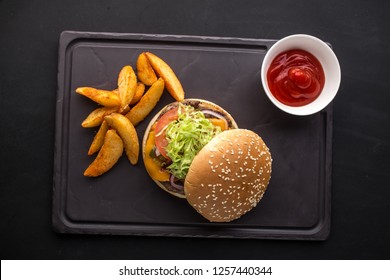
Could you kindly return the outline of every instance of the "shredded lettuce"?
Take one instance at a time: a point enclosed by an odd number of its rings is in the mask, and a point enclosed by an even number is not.
[[[166,137],[169,143],[166,148],[167,154],[173,162],[166,168],[177,178],[183,180],[186,176],[193,159],[204,146],[221,131],[220,127],[213,125],[204,115],[201,111],[197,111],[191,106],[180,105],[178,113],[178,120],[170,123],[166,129]]]

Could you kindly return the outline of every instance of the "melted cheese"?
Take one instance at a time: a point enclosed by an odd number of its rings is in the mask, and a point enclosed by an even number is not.
[[[219,119],[215,118],[209,118],[210,122],[215,126],[219,126],[221,129],[221,131],[227,130],[228,129],[227,125],[226,120]]]
[[[165,170],[161,168],[160,164],[154,159],[150,156],[150,154],[152,150],[155,145],[155,134],[152,130],[149,134],[144,150],[144,162],[146,169],[148,173],[152,178],[153,179],[159,181],[169,181],[170,174]]]

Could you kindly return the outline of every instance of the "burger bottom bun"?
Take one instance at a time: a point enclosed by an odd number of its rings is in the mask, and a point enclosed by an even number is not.
[[[169,182],[163,182],[155,180],[152,178],[153,181],[161,188],[167,192],[177,197],[184,199],[186,198],[184,193],[180,193],[180,192],[174,190],[173,187],[171,187]]]
[[[194,159],[191,165],[185,181],[184,190],[187,199],[190,205],[205,218],[213,222],[228,222],[237,219],[249,211],[258,204],[267,188],[271,175],[272,158],[269,149],[259,135],[249,130],[243,129],[232,129],[221,133],[211,140],[198,154]]]
[[[191,99],[186,99],[180,102],[174,102],[169,104],[165,106],[152,118],[147,127],[145,131],[142,144],[143,150],[142,156],[145,162],[145,148],[146,144],[150,131],[155,123],[157,122],[162,115],[171,109],[177,107],[180,103],[184,105],[190,105],[196,108],[201,109],[206,109],[215,111],[223,115],[227,121],[229,129],[234,129],[238,127],[232,116],[228,112],[218,105],[206,100],[193,98]],[[177,197],[181,198],[185,198],[185,193],[174,189],[169,182],[163,182],[156,180],[154,180],[151,175],[152,180],[161,188],[167,192]],[[149,173],[149,169],[145,166],[148,173]]]

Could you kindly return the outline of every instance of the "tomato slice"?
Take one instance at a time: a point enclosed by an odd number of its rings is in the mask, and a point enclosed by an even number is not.
[[[163,114],[159,120],[157,122],[155,129],[155,143],[157,148],[163,157],[170,159],[168,155],[167,156],[166,148],[168,144],[168,140],[166,138],[165,127],[171,122],[178,119],[178,109],[177,107],[170,110]]]

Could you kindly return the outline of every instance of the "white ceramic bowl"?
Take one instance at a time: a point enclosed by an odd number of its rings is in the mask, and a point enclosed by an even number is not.
[[[301,116],[313,114],[322,110],[334,99],[338,91],[341,79],[341,72],[338,60],[331,48],[323,41],[313,36],[302,34],[297,34],[286,37],[278,41],[270,48],[266,54],[262,64],[261,74],[262,84],[265,91],[270,100],[280,109],[288,113]],[[325,81],[323,89],[319,96],[312,102],[306,105],[296,107],[286,105],[277,100],[269,90],[267,79],[267,72],[270,65],[276,56],[281,53],[293,49],[300,49],[310,53],[316,57],[322,65],[325,77]]]

